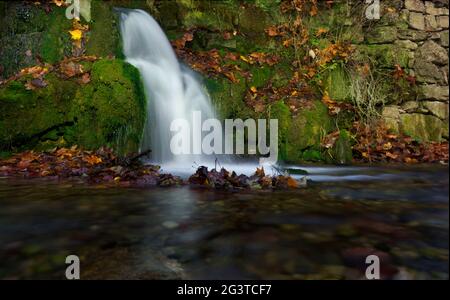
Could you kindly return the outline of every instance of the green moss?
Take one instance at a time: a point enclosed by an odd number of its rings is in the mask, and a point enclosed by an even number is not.
[[[210,95],[219,116],[224,119],[232,119],[241,118],[243,119],[256,117],[256,114],[244,103],[244,98],[247,88],[244,78],[240,77],[240,83],[231,83],[228,79],[222,78],[215,79],[213,78],[209,78],[205,79],[204,83]]]
[[[72,45],[68,31],[71,30],[72,26],[71,21],[65,17],[65,8],[56,8],[50,12],[47,17],[47,29],[44,34],[40,51],[42,57],[45,61],[50,63],[54,63],[61,60],[66,56],[71,56]]]
[[[337,164],[346,165],[351,164],[353,159],[351,143],[351,138],[350,133],[346,130],[340,130],[339,138],[336,142],[332,152],[333,152],[333,154],[332,161]]]
[[[286,160],[288,155],[287,151],[288,137],[288,132],[291,125],[291,114],[288,106],[282,101],[277,102],[272,104],[269,108],[269,114],[268,119],[278,119],[278,126],[279,130],[278,134],[279,142],[279,160]]]
[[[142,136],[146,107],[144,94],[138,71],[130,65],[120,60],[102,60],[95,63],[92,68],[91,79],[92,83],[78,90],[74,100],[74,105],[70,114],[76,121],[74,128],[66,134],[69,143],[78,143],[90,148],[96,148],[106,145],[111,147],[122,153],[137,151]]]
[[[119,58],[123,58],[121,40],[118,23],[118,16],[113,11],[112,5],[103,1],[92,1],[92,20],[90,26],[90,33],[88,42],[86,46],[86,53],[90,55],[95,55],[103,57],[110,55],[114,55]]]
[[[54,7],[51,12],[46,13],[42,7],[21,1],[11,1],[3,6],[4,17],[0,19],[0,56],[0,61],[3,71],[0,75],[6,78],[16,73],[21,69],[30,66],[38,64],[36,57],[40,57],[41,61],[53,63],[71,53],[71,43],[68,31],[71,26],[71,21],[65,18],[65,8]],[[32,55],[26,55],[29,51]]]
[[[67,109],[71,104],[71,98],[76,88],[76,84],[70,81],[61,82],[56,76],[49,74],[46,79],[48,86],[44,88],[33,91],[26,91],[23,80],[9,83],[6,87],[0,89],[0,103],[2,107],[0,114],[0,119],[1,127],[0,138],[2,146],[7,149],[13,146],[17,146],[36,143],[38,139],[50,129],[62,126],[69,121],[65,113]]]
[[[405,49],[392,45],[386,44],[388,45],[361,45],[357,46],[357,52],[354,59],[358,61],[363,61],[367,62],[367,57],[379,67],[382,68],[393,68],[397,64],[404,68],[408,67],[409,59],[409,51]]]
[[[257,66],[255,67],[254,67],[250,70],[252,77],[250,81],[249,85],[258,88],[265,86],[268,81],[272,76],[274,69],[270,67],[261,67]]]
[[[328,113],[327,107],[321,101],[315,101],[311,107],[302,109],[298,115],[293,118],[292,122],[287,135],[287,150],[286,161],[295,162],[305,160],[303,153],[308,150],[321,151],[321,141],[323,137],[334,129],[334,125],[332,120]]]
[[[324,157],[321,151],[308,149],[308,150],[303,151],[301,154],[301,161],[314,162],[320,162],[324,161]]]
[[[435,117],[431,115],[426,115],[420,114],[414,113],[416,114],[401,114],[401,131],[406,134],[412,137],[420,142],[427,142],[434,141],[441,142],[443,139],[443,135],[448,135],[448,124]]]
[[[120,60],[101,60],[94,63],[91,68],[91,83],[84,85],[80,85],[74,80],[63,80],[52,74],[48,74],[45,79],[48,83],[47,87],[30,91],[26,90],[24,85],[26,79],[11,82],[5,87],[0,88],[0,138],[1,150],[9,150],[15,148],[30,148],[43,149],[60,145],[79,145],[89,149],[93,149],[103,146],[110,146],[120,153],[132,152],[138,150],[145,119],[146,103],[143,89],[138,71],[130,65]]]
[[[337,64],[327,70],[327,74],[325,75],[324,88],[329,94],[332,99],[336,101],[351,101],[351,96],[349,87],[350,85],[350,78],[344,68],[341,64]]]

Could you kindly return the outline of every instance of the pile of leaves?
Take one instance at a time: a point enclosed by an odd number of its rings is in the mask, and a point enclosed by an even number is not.
[[[283,99],[290,109],[291,113],[296,114],[302,108],[308,107],[316,97],[316,95],[312,89],[300,79],[299,73],[295,72],[293,77],[290,80],[287,85],[280,87],[274,87],[271,79],[265,86],[259,88],[251,87],[247,92],[245,96],[245,101],[248,106],[253,108],[255,112],[261,112],[265,111],[266,107],[271,104]]]
[[[184,61],[193,69],[201,73],[202,74],[214,77],[224,76],[232,82],[237,84],[239,81],[239,77],[249,79],[251,75],[248,71],[244,70],[239,66],[238,62],[243,62],[249,65],[264,65],[273,66],[279,62],[279,58],[277,55],[259,52],[250,53],[249,55],[242,55],[238,53],[229,52],[222,57],[217,49],[212,49],[208,51],[195,51],[188,47],[188,43],[193,41],[196,29],[190,29],[179,39],[172,41],[172,45],[178,57]],[[228,33],[224,38],[227,39],[231,38],[232,34]]]
[[[353,147],[353,151],[355,155],[355,160],[361,162],[369,163],[376,162],[381,163],[386,162],[409,163],[407,164],[422,163],[441,163],[448,164],[449,156],[449,147],[448,142],[438,143],[420,143],[408,136],[397,134],[392,134],[383,123],[378,123],[372,126],[363,124],[359,122],[355,122],[353,129],[353,133],[357,142]]]
[[[86,84],[90,82],[90,72],[84,70],[83,65],[79,62],[92,62],[98,60],[99,58],[95,56],[82,56],[67,58],[57,63],[53,64],[44,63],[40,65],[30,67],[22,69],[16,74],[3,81],[0,80],[0,86],[4,85],[11,81],[15,81],[24,78],[26,81],[24,85],[27,90],[33,90],[46,87],[49,83],[45,80],[45,76],[50,73],[54,73],[58,78],[67,79],[75,78],[79,84]]]
[[[148,165],[144,165],[137,159],[137,156],[130,156],[122,158],[118,157],[108,148],[101,148],[96,151],[88,151],[80,149],[76,146],[69,148],[57,148],[47,152],[39,152],[29,151],[18,154],[6,160],[0,160],[0,175],[5,176],[15,176],[27,178],[41,178],[60,179],[79,178],[89,183],[98,184],[129,186],[168,186],[177,185],[182,183],[181,179],[172,175],[159,173],[159,166]]]
[[[287,174],[275,176],[266,176],[264,169],[265,168],[257,169],[254,175],[250,176],[242,175],[237,175],[234,171],[230,173],[230,172],[223,168],[219,172],[215,169],[209,171],[207,167],[202,166],[197,169],[195,174],[190,177],[188,181],[190,185],[198,187],[205,187],[223,190],[244,189],[250,189],[254,190],[265,189],[278,189],[282,190],[287,189],[294,189],[306,187],[306,177],[298,181]]]

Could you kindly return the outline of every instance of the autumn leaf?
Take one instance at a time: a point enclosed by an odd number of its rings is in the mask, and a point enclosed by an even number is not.
[[[274,26],[272,26],[266,29],[266,33],[271,37],[274,37],[279,35],[279,33],[276,27]]]
[[[84,161],[91,165],[96,165],[102,163],[102,159],[99,157],[95,155],[90,155],[88,156],[83,158]]]
[[[61,7],[64,3],[66,1],[62,0],[53,0],[53,2],[56,6]]]
[[[290,188],[298,188],[298,182],[293,178],[289,176],[287,179],[287,186]]]
[[[262,168],[257,168],[256,173],[255,171],[255,176],[259,177],[257,178],[261,178],[265,177],[265,174],[264,167],[260,167]]]
[[[322,35],[323,34],[328,33],[329,30],[325,28],[319,28],[316,33],[316,37],[318,37]]]
[[[257,88],[253,86],[250,88],[251,92],[256,93],[257,93]]]
[[[75,41],[81,40],[83,33],[81,30],[77,29],[69,31],[70,35],[71,35],[71,39]]]

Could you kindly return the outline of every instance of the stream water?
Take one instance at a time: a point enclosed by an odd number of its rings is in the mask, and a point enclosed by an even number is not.
[[[175,278],[200,279],[364,279],[365,257],[374,253],[380,257],[382,279],[419,279],[448,278],[449,220],[449,185],[448,168],[435,166],[403,169],[383,168],[350,168],[289,166],[292,173],[300,173],[300,169],[309,171],[309,188],[292,191],[253,191],[233,193],[184,187],[144,189],[89,186],[76,181],[62,182],[0,178],[0,279],[20,278],[35,279],[48,278],[65,279],[66,255],[75,254],[81,258],[81,279],[171,279]]]

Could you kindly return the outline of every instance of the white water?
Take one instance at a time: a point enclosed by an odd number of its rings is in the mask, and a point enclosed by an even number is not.
[[[173,155],[170,149],[170,141],[173,134],[170,130],[170,126],[173,120],[180,118],[192,122],[192,111],[201,111],[202,119],[214,118],[215,114],[209,97],[202,87],[192,71],[180,64],[165,34],[157,22],[148,14],[141,10],[120,9],[120,23],[124,54],[128,62],[138,68],[142,77],[147,98],[147,117],[141,150],[152,149],[152,162],[167,165],[186,166],[190,167],[195,163],[202,163],[206,158],[201,156]],[[188,137],[191,141],[193,137]]]

